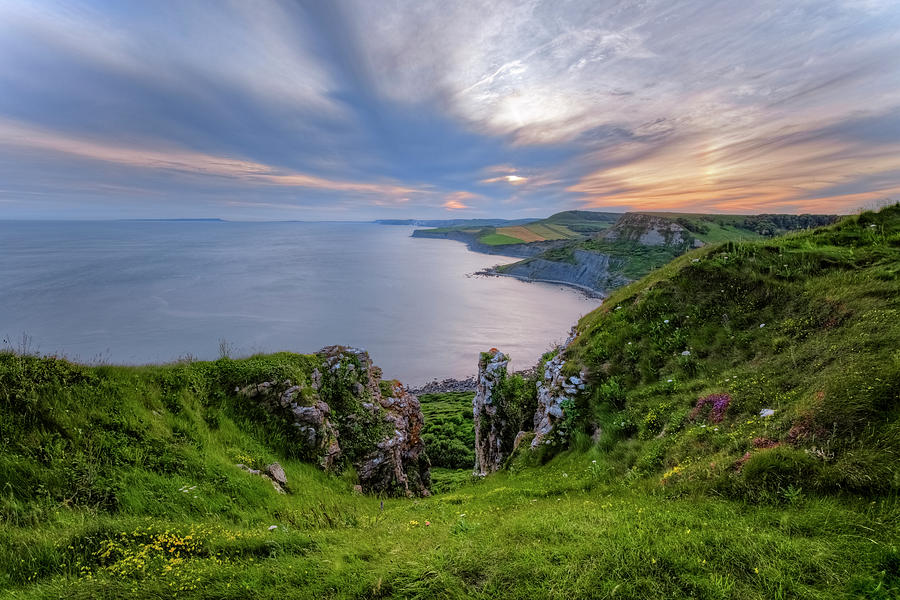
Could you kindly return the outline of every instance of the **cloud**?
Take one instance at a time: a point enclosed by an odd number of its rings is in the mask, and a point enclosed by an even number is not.
[[[896,192],[900,176],[897,164],[900,116],[900,5],[890,0],[762,0],[739,4],[704,0],[477,0],[455,3],[421,0],[314,2],[155,3],[141,6],[102,0],[89,2],[0,0],[0,146],[0,178],[11,193],[68,193],[73,205],[132,211],[141,194],[175,195],[200,207],[213,196],[253,195],[235,200],[270,209],[302,206],[311,219],[331,209],[372,216],[402,207],[419,217],[477,206],[479,214],[503,216],[546,214],[577,206],[727,211],[842,209]]]
[[[377,195],[404,197],[424,190],[392,183],[351,181],[321,177],[317,175],[279,168],[249,160],[172,148],[165,149],[123,145],[115,143],[75,137],[7,120],[0,120],[0,146],[35,150],[142,169],[179,172],[191,175],[218,178],[226,178],[236,183],[269,185]]]
[[[478,198],[478,195],[465,191],[459,191],[450,194],[445,197],[445,201],[441,206],[448,210],[462,210],[472,208],[464,202]]]
[[[67,57],[119,74],[190,92],[199,83],[211,81],[240,90],[263,102],[304,107],[308,110],[336,112],[340,106],[329,96],[336,91],[337,83],[306,41],[313,39],[313,29],[289,5],[273,2],[264,7],[245,2],[222,2],[211,11],[192,3],[161,4],[145,7],[145,14],[137,15],[128,11],[68,2],[8,0],[0,4],[0,31],[6,39],[5,45],[17,49],[30,42],[40,44],[44,51],[54,49]],[[0,65],[17,70],[21,68],[13,60],[0,58]]]
[[[728,129],[681,136],[643,154],[622,154],[618,161],[588,174],[566,189],[581,196],[588,207],[628,206],[633,209],[693,210],[723,212],[814,212],[851,210],[867,202],[900,192],[900,136],[880,139],[856,134],[872,127],[863,121],[881,122],[883,129],[898,131],[895,110],[884,114],[838,123],[823,123],[808,128],[776,126],[759,129],[749,136],[741,129]]]

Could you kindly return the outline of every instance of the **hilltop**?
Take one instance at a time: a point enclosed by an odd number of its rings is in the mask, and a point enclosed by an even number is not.
[[[478,393],[423,396],[421,413],[398,382],[382,381],[376,368],[356,350],[335,348],[312,356],[286,354],[147,367],[83,366],[52,358],[0,355],[0,590],[15,598],[285,598],[440,597],[581,598],[896,598],[900,593],[900,472],[900,207],[891,207],[818,229],[774,238],[705,244],[615,291],[529,374],[507,374],[505,353],[493,348],[479,356]],[[279,409],[284,392],[302,410],[326,401],[343,455],[326,468],[332,434],[310,437]],[[407,498],[402,481],[429,481],[418,442],[393,451],[399,438],[419,437],[439,478],[431,496]],[[377,487],[359,488],[375,448],[396,458]],[[399,403],[407,417],[400,437],[379,425]],[[285,475],[284,493],[255,471],[277,477],[276,461]],[[487,477],[472,479],[464,465],[474,456]]]
[[[584,211],[565,211],[542,220],[518,226],[492,227],[456,226],[413,231],[415,237],[434,237],[464,241],[473,251],[525,258],[518,262],[486,270],[487,274],[511,276],[531,281],[542,281],[567,284],[602,295],[640,278],[690,249],[712,243],[763,239],[833,223],[839,217],[832,215],[725,215],[674,213],[611,213]]]

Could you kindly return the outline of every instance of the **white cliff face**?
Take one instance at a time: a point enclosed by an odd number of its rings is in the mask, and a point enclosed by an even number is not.
[[[556,355],[545,364],[541,378],[537,383],[537,393],[538,407],[534,417],[534,435],[530,447],[535,448],[542,443],[550,443],[549,436],[557,425],[565,416],[564,403],[575,398],[586,386],[583,372],[578,376],[572,376],[566,377],[563,373],[566,362],[563,357],[565,350],[574,339],[574,331],[563,345],[557,348]]]
[[[494,401],[493,392],[495,385],[506,373],[509,357],[496,349],[492,349],[487,355],[480,360],[476,386],[476,393],[473,403],[473,412],[475,432],[475,447],[476,461],[474,471],[476,475],[485,475],[499,469],[505,457],[502,452],[502,440],[499,434],[502,424],[498,422],[497,407]]]

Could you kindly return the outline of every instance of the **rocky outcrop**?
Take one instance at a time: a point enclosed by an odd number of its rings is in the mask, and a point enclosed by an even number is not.
[[[376,448],[357,468],[363,492],[398,491],[407,496],[418,495],[429,495],[430,475],[430,462],[425,453],[424,443],[421,438],[424,419],[418,399],[397,382],[391,385],[391,396],[385,397],[379,394],[378,401],[384,412],[384,419],[390,426],[389,436],[377,443]]]
[[[473,411],[475,430],[475,451],[476,455],[475,474],[484,475],[500,469],[511,454],[526,444],[533,450],[541,445],[565,441],[568,432],[560,424],[565,421],[567,407],[587,388],[584,371],[576,375],[566,375],[565,351],[574,339],[575,330],[547,362],[537,367],[538,371],[521,379],[519,383],[531,386],[535,393],[536,401],[526,419],[516,409],[523,407],[522,396],[527,403],[529,395],[520,393],[517,399],[510,400],[507,379],[508,356],[495,348],[480,356],[476,395],[473,401]]]
[[[473,411],[475,434],[475,451],[476,461],[474,469],[475,474],[482,475],[499,470],[506,456],[503,450],[503,442],[501,431],[503,424],[502,415],[498,415],[498,407],[494,392],[497,385],[506,375],[509,357],[493,347],[488,353],[483,353],[479,362],[476,393],[473,403]]]
[[[671,219],[643,213],[627,213],[613,226],[597,236],[607,240],[622,240],[635,242],[649,246],[673,246],[685,248],[695,247],[696,238],[683,226]]]
[[[398,382],[393,382],[382,390],[381,370],[373,364],[366,350],[340,346],[324,347],[318,354],[322,364],[311,372],[307,381],[294,383],[288,379],[281,382],[267,381],[235,389],[238,395],[256,402],[269,413],[284,420],[293,442],[300,445],[295,454],[316,462],[324,470],[335,470],[349,462],[356,467],[361,488],[366,492],[408,495],[429,495],[430,467],[421,435],[424,420],[418,400]],[[276,474],[269,474],[270,478],[276,483]]]
[[[552,443],[551,435],[559,422],[565,418],[565,405],[586,388],[585,373],[581,372],[578,376],[573,375],[567,376],[563,373],[566,362],[564,358],[565,350],[574,338],[574,333],[565,343],[557,348],[555,354],[544,366],[542,376],[537,383],[537,393],[538,407],[534,417],[534,436],[531,441],[531,447],[535,448],[542,443]]]
[[[270,413],[282,416],[295,430],[295,439],[304,445],[296,454],[313,459],[325,470],[332,470],[337,465],[341,455],[341,449],[337,439],[337,433],[331,419],[331,411],[329,405],[319,399],[318,392],[321,386],[321,376],[317,368],[312,374],[308,384],[294,385],[290,379],[282,382],[268,381],[249,385],[235,390],[238,395],[255,400]]]

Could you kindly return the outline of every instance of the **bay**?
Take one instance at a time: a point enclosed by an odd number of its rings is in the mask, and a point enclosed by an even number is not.
[[[412,227],[357,223],[271,223],[171,221],[135,222],[0,222],[0,336],[13,348],[24,347],[85,362],[132,364],[169,362],[189,355],[199,359],[216,359],[224,346],[235,356],[283,350],[306,353],[334,343],[366,348],[387,376],[415,385],[434,378],[462,377],[475,373],[479,352],[496,346],[512,356],[513,368],[526,368],[567,335],[572,324],[600,303],[570,288],[505,278],[471,276],[480,269],[516,259],[474,253],[454,241],[410,237]]]

